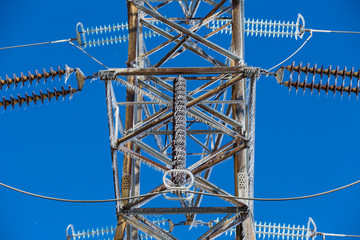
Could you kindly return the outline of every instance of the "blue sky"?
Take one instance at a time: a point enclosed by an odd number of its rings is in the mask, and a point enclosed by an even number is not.
[[[277,84],[273,78],[261,77],[258,82],[257,97],[255,183],[255,197],[289,197],[316,193],[344,185],[359,179],[360,160],[359,129],[359,101],[353,96],[329,96],[291,91]],[[32,192],[57,197],[77,199],[95,199],[114,198],[104,89],[103,82],[96,81],[91,84],[87,83],[83,91],[71,100],[59,101],[5,111],[1,108],[0,121],[1,129],[0,182]],[[16,1],[1,1],[0,14],[0,47],[70,38],[75,37],[75,24],[80,21],[87,27],[127,21],[125,1],[106,2],[102,1]],[[114,203],[96,204],[79,204],[54,202],[26,196],[0,188],[0,239],[64,239],[66,226],[72,223],[77,230],[116,224]],[[308,217],[314,218],[320,232],[344,233],[360,235],[359,207],[360,186],[355,187],[319,198],[289,202],[255,202],[255,219],[261,221],[296,224],[306,224]],[[360,31],[360,25],[358,11],[360,4],[357,0],[337,1],[316,1],[304,0],[300,2],[247,0],[245,4],[245,16],[251,18],[295,21],[299,12],[306,18],[306,28]],[[103,68],[71,45],[63,43],[59,44],[0,51],[0,78],[16,73],[46,69],[67,65],[80,68],[85,74],[89,75]],[[359,69],[360,35],[314,33],[313,37],[303,49],[294,57],[293,61],[327,66],[331,65]],[[304,40],[251,37],[246,37],[246,50],[245,57],[247,64],[267,69],[287,57],[301,45]],[[119,44],[114,46],[86,49],[110,67],[124,67],[127,56],[127,44]],[[50,84],[22,88],[19,93],[62,86],[56,81]],[[0,90],[4,96],[16,95],[19,91],[12,88]],[[73,75],[68,83],[77,86]]]

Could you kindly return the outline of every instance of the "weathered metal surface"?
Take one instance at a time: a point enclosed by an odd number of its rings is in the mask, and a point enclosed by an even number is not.
[[[202,214],[208,214],[235,213],[242,213],[247,210],[243,207],[183,207],[181,208],[135,208],[127,210],[120,210],[120,213],[127,214],[136,215],[134,214],[143,215],[157,215],[160,213],[172,215],[175,214],[187,214],[191,213]]]
[[[139,171],[134,171],[135,161],[142,162],[157,170],[164,172],[179,165],[180,169],[189,170],[195,177],[193,184],[196,191],[224,195],[220,197],[227,206],[231,203],[234,207],[201,207],[203,196],[199,194],[191,203],[180,200],[181,207],[142,208],[143,205],[159,196],[145,196],[124,203],[118,212],[119,220],[115,239],[123,239],[125,228],[127,239],[138,239],[137,229],[159,239],[174,239],[171,233],[165,232],[143,216],[147,215],[176,214],[184,214],[188,225],[195,222],[197,214],[230,213],[205,234],[202,239],[215,238],[232,228],[240,225],[249,210],[246,201],[232,198],[239,195],[239,189],[235,190],[235,194],[227,192],[210,181],[211,169],[228,159],[235,158],[235,184],[237,188],[238,175],[242,162],[246,162],[246,152],[248,140],[247,131],[247,99],[244,94],[247,78],[257,78],[260,69],[244,66],[243,22],[238,20],[243,18],[243,0],[236,0],[230,3],[226,0],[205,0],[204,2],[213,6],[201,17],[194,15],[200,7],[200,1],[180,1],[180,15],[186,16],[167,18],[160,11],[163,6],[176,3],[169,1],[153,5],[148,1],[128,1],[129,27],[129,47],[128,68],[113,68],[101,71],[98,76],[105,81],[115,81],[127,88],[126,102],[115,103],[118,113],[121,104],[126,107],[125,116],[125,128],[121,131],[120,138],[114,140],[114,149],[124,153],[122,180],[122,197],[133,195],[131,191],[139,193],[139,179],[135,180],[134,175],[139,175]],[[186,67],[171,67],[170,60],[175,61],[176,57],[186,51],[209,63],[203,67],[189,67],[186,63],[181,65]],[[230,50],[209,40],[210,36],[231,26],[233,31],[232,46]],[[143,27],[165,37],[165,41],[154,46],[150,50],[146,50]],[[194,84],[189,90],[183,89],[181,105],[185,113],[178,117],[179,91],[167,80],[178,84],[178,79]],[[220,20],[226,18],[228,21],[217,29],[201,28],[211,20]],[[190,140],[196,145],[196,149],[187,151],[184,144],[179,153],[176,143]],[[171,161],[170,154],[186,157],[199,159],[187,167],[185,160],[177,161],[176,157]],[[207,46],[219,58],[227,57],[226,61],[216,59],[205,52]],[[154,193],[166,190],[165,183],[149,192]],[[185,175],[183,180],[188,183],[191,176]],[[200,29],[208,32],[202,35],[198,34]],[[176,136],[182,133],[180,141]],[[127,81],[123,80],[123,76],[127,76]],[[214,67],[208,67],[210,62]],[[185,192],[176,194],[182,196]],[[175,123],[172,128],[171,121]]]
[[[99,73],[101,80],[114,80],[114,76],[121,76],[142,75],[187,75],[192,74],[196,75],[207,74],[235,74],[244,73],[246,69],[250,69],[250,67],[236,66],[229,67],[183,67],[161,68],[110,68],[107,70],[101,70]]]

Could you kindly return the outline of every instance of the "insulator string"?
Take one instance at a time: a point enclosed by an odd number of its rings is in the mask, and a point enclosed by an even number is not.
[[[100,34],[109,32],[109,33],[113,31],[114,32],[122,30],[123,31],[128,30],[128,24],[127,22],[119,24],[119,23],[111,25],[110,24],[108,25],[91,27],[87,27],[86,30],[80,32],[80,33],[84,33],[89,36],[91,34]]]
[[[113,236],[116,230],[116,228],[111,225],[110,227],[106,226],[105,228],[103,227],[99,228],[98,226],[95,230],[93,227],[90,231],[90,229],[79,231],[75,232],[73,226],[70,224],[68,227],[66,234],[67,238],[68,239],[72,238],[74,240],[78,240],[86,238],[88,239],[91,238],[97,238],[101,237],[101,238],[105,237],[105,238]],[[71,228],[71,234],[68,233],[68,229]]]
[[[108,46],[110,43],[110,45],[115,44],[119,44],[123,42],[127,42],[129,38],[129,36],[128,34],[124,35],[113,36],[94,39],[90,39],[85,41],[81,46],[87,47],[86,46],[93,47]],[[162,35],[158,33],[151,30],[148,32],[144,32],[144,38],[147,39],[149,38],[161,36]],[[171,30],[168,28],[167,28],[164,30],[168,32]]]
[[[17,97],[10,96],[10,99],[5,99],[7,98],[3,97],[2,102],[0,99],[0,107],[4,107],[5,111],[10,105],[13,109],[18,103],[21,108],[25,102],[28,107],[30,102],[34,102],[35,106],[38,101],[41,101],[41,103],[45,103],[44,102],[47,98],[49,103],[54,96],[57,101],[62,96],[64,100],[66,96],[70,94],[70,97],[79,90],[74,88],[72,88],[69,84],[69,89],[65,89],[62,85],[61,90],[62,91],[58,91],[55,87],[53,92],[49,91],[49,89],[48,88],[46,92],[39,91],[39,94],[35,94],[33,91],[31,95],[28,95],[26,92],[24,96],[17,95]]]
[[[173,96],[174,94],[173,103],[173,133],[172,150],[173,148],[172,157],[172,169],[186,169],[186,107],[187,102],[186,99],[186,81],[184,77],[179,77],[174,80],[173,85]],[[176,172],[172,174],[171,181],[178,186],[182,186],[185,181],[185,175],[182,173],[176,173]]]
[[[358,97],[360,89],[360,69],[356,72],[353,67],[349,72],[346,67],[341,70],[338,65],[334,70],[330,65],[328,68],[324,68],[324,66],[318,67],[315,65],[312,67],[310,67],[310,63],[303,67],[301,63],[296,67],[294,62],[293,64],[285,67],[281,67],[281,69],[287,70],[290,74],[289,80],[284,82],[279,83],[286,86],[290,89],[295,88],[297,92],[299,88],[303,89],[303,93],[307,89],[311,90],[311,94],[314,90],[318,90],[319,95],[322,90],[327,94],[331,92],[335,95],[338,91],[342,96],[344,92],[350,96],[351,93],[354,93]],[[297,81],[293,81],[293,76],[296,72],[297,76]],[[327,76],[327,80],[325,84],[322,80],[324,76]],[[315,79],[317,75],[321,79],[316,83]],[[353,81],[355,77],[357,82],[354,86]],[[311,82],[308,76],[312,74]],[[305,79],[302,82],[301,79]]]
[[[51,67],[49,72],[48,72],[44,69],[43,68],[43,72],[39,73],[38,70],[35,70],[35,74],[31,74],[30,70],[26,76],[22,72],[20,77],[17,77],[16,74],[13,74],[13,78],[9,78],[7,74],[4,80],[0,78],[0,91],[5,85],[9,88],[11,84],[14,84],[16,88],[20,83],[23,87],[28,80],[30,86],[35,80],[37,84],[42,80],[42,78],[45,83],[49,77],[53,80],[57,75],[61,80],[61,77],[65,75],[65,81],[67,80],[70,74],[74,72],[74,69],[70,68],[66,65],[65,64],[65,69],[60,69],[60,66],[58,66],[57,70],[53,70]]]

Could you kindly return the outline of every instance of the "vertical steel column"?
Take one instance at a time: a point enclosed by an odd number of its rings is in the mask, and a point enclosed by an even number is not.
[[[132,196],[140,195],[140,170],[141,164],[140,160],[134,158],[133,162],[132,177],[133,177],[131,197]],[[142,25],[139,20],[138,24],[137,51],[137,56],[143,54],[144,44],[143,33],[142,29],[143,29]],[[135,111],[134,122],[135,124],[141,121],[142,119],[142,107],[137,105],[135,105]],[[139,233],[137,229],[133,227],[131,229],[131,239],[136,240],[139,238]],[[139,93],[137,94],[136,95],[136,101],[139,102],[143,101],[143,95]],[[141,154],[141,148],[135,144],[134,149],[136,153]],[[144,68],[145,66],[145,61],[141,59],[138,63],[139,67]],[[139,18],[141,19],[142,17],[140,14]],[[141,78],[145,78],[142,75]],[[142,88],[141,86],[138,87]]]
[[[117,153],[116,149],[114,149],[112,145],[112,141],[115,141],[114,136],[114,125],[112,104],[110,87],[111,87],[110,83],[107,81],[105,81],[105,85],[106,99],[107,108],[108,122],[110,139],[111,149],[112,166],[113,172],[114,187],[115,193],[115,198],[118,198],[117,199],[121,197],[120,192],[119,179],[118,170]],[[121,206],[121,202],[117,200],[116,205],[116,209],[117,213],[119,211]]]
[[[241,58],[239,62],[231,61],[231,65],[234,66],[244,65],[244,0],[232,0],[232,51]],[[235,195],[242,197],[248,197],[247,183],[247,152],[248,151],[244,150],[234,156],[234,169]],[[244,106],[245,105],[239,104],[237,105],[233,105],[233,118],[241,123],[243,133],[246,129],[246,114]],[[232,99],[237,100],[244,101],[245,99],[246,79],[243,80],[235,84],[232,88]],[[243,239],[243,230],[241,224],[236,227],[236,239],[238,240]],[[237,145],[243,144],[243,141],[237,143]]]
[[[138,28],[138,10],[136,6],[131,2],[127,2],[128,16],[129,35],[128,56],[127,67],[129,68],[133,67],[134,62],[136,58],[137,52],[138,34],[137,36]],[[121,197],[129,197],[132,184],[132,176],[131,176],[133,164],[132,157],[128,155],[124,155],[123,166],[122,178],[121,183]],[[131,129],[133,127],[134,119],[134,106],[128,104],[125,111],[125,130]],[[118,220],[118,224],[115,235],[114,240],[123,239],[125,233],[126,225],[126,221],[120,216]],[[135,92],[128,88],[126,94],[126,102],[134,102],[135,98]],[[132,84],[135,85],[136,76],[128,76],[127,81]],[[125,147],[132,150],[134,149],[133,142],[125,143]],[[123,204],[129,203],[129,201],[124,201]],[[128,232],[127,234],[129,235],[132,233]]]

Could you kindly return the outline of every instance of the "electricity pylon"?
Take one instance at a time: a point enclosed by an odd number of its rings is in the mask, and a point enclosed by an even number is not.
[[[117,68],[104,70],[99,72],[100,79],[105,81],[110,134],[113,174],[116,198],[123,198],[140,195],[140,184],[151,179],[139,179],[142,162],[164,173],[163,181],[157,183],[157,187],[151,190],[149,195],[132,200],[117,202],[116,207],[118,222],[114,239],[138,239],[138,230],[158,239],[177,239],[170,232],[163,230],[144,216],[151,214],[183,214],[185,218],[185,225],[197,225],[196,216],[203,213],[226,214],[220,221],[210,226],[210,229],[196,238],[203,239],[214,238],[236,227],[236,239],[255,239],[252,216],[253,210],[252,202],[240,200],[233,197],[253,197],[253,182],[256,80],[263,72],[259,68],[246,66],[244,59],[244,1],[240,0],[231,1],[223,0],[219,2],[208,0],[204,1],[128,1],[128,55],[127,68]],[[230,194],[211,180],[218,179],[211,171],[230,158],[234,165],[221,174],[232,177],[226,179],[234,188]],[[217,206],[205,207],[200,206],[204,195],[192,193],[190,189],[202,193],[219,194],[222,201]],[[144,29],[149,29],[163,37],[162,41],[150,47],[144,36]],[[146,208],[141,205],[155,201],[156,193],[164,192],[165,201],[160,208]],[[210,37],[227,27],[231,27],[232,36],[225,40]],[[209,28],[209,21],[227,21],[220,28]],[[126,87],[126,94],[121,94],[121,89],[113,88],[114,81]],[[118,152],[123,154],[122,169],[118,169]],[[120,110],[119,105],[127,106],[124,113]],[[172,207],[175,201],[181,207]],[[169,14],[175,14],[175,17],[164,17]],[[126,119],[123,127],[121,119]],[[118,103],[117,99],[125,99]]]

